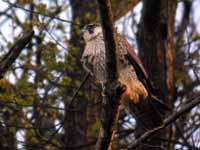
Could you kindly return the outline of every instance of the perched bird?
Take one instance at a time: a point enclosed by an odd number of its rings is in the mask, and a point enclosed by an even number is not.
[[[149,82],[148,76],[139,58],[134,51],[134,50],[125,38],[119,34],[117,34],[118,42],[118,52],[117,57],[119,60],[119,81],[126,86],[126,91],[122,94],[123,103],[131,114],[134,114],[137,118],[141,117],[140,121],[145,122],[151,123],[149,121],[144,119],[145,118],[150,119],[147,117],[151,114],[150,120],[153,125],[159,125],[161,121],[160,109],[164,104],[153,94],[155,93],[150,81]],[[101,25],[97,24],[87,24],[83,29],[83,37],[86,43],[84,51],[82,55],[81,60],[86,71],[90,73],[94,80],[98,82],[102,85],[106,82],[106,67],[105,50],[105,46],[103,37],[103,33]],[[148,111],[148,116],[145,117],[143,116],[147,113],[141,114],[141,112]]]

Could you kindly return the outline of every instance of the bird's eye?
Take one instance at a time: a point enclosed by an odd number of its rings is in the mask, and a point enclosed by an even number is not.
[[[88,25],[87,29],[90,34],[94,33],[94,27],[96,26],[92,25]]]
[[[94,31],[94,28],[89,28],[88,30],[91,35]]]

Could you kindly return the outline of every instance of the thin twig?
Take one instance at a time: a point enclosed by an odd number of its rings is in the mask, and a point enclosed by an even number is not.
[[[36,11],[30,10],[20,6],[14,3],[12,3],[6,0],[1,0],[7,3],[12,7],[18,8],[25,11],[33,13],[39,15],[53,19],[55,19],[62,22],[69,23],[75,25],[80,26],[80,24],[74,23],[72,21],[64,19],[54,16],[52,16],[48,14],[43,13]]]
[[[77,90],[76,90],[69,103],[66,109],[68,110],[73,103],[73,102],[77,96],[82,87],[83,87],[87,80],[90,75],[91,74],[87,73],[81,83]]]

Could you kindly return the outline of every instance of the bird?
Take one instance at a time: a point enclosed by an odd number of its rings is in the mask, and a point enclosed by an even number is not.
[[[137,55],[132,47],[126,39],[126,38],[121,35],[117,32],[118,50],[117,58],[118,60],[119,78],[119,82],[126,86],[126,90],[122,95],[122,103],[127,109],[129,113],[134,115],[143,124],[145,129],[151,128],[149,125],[151,121],[152,127],[160,125],[162,121],[162,117],[163,111],[159,110],[165,108],[163,109],[169,108],[162,101],[155,96],[155,91],[148,77],[148,75],[141,61]],[[106,52],[105,44],[103,36],[103,30],[101,24],[88,24],[83,27],[82,31],[82,35],[85,42],[85,47],[81,57],[81,61],[84,69],[89,72],[96,83],[100,83],[100,85],[104,85],[106,82],[106,61],[105,50]],[[145,113],[146,110],[149,113]]]

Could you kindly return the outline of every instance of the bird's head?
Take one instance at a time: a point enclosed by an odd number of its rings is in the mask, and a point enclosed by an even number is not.
[[[88,24],[84,26],[82,30],[83,37],[86,42],[91,40],[99,36],[100,35],[102,35],[102,28],[100,24]]]

